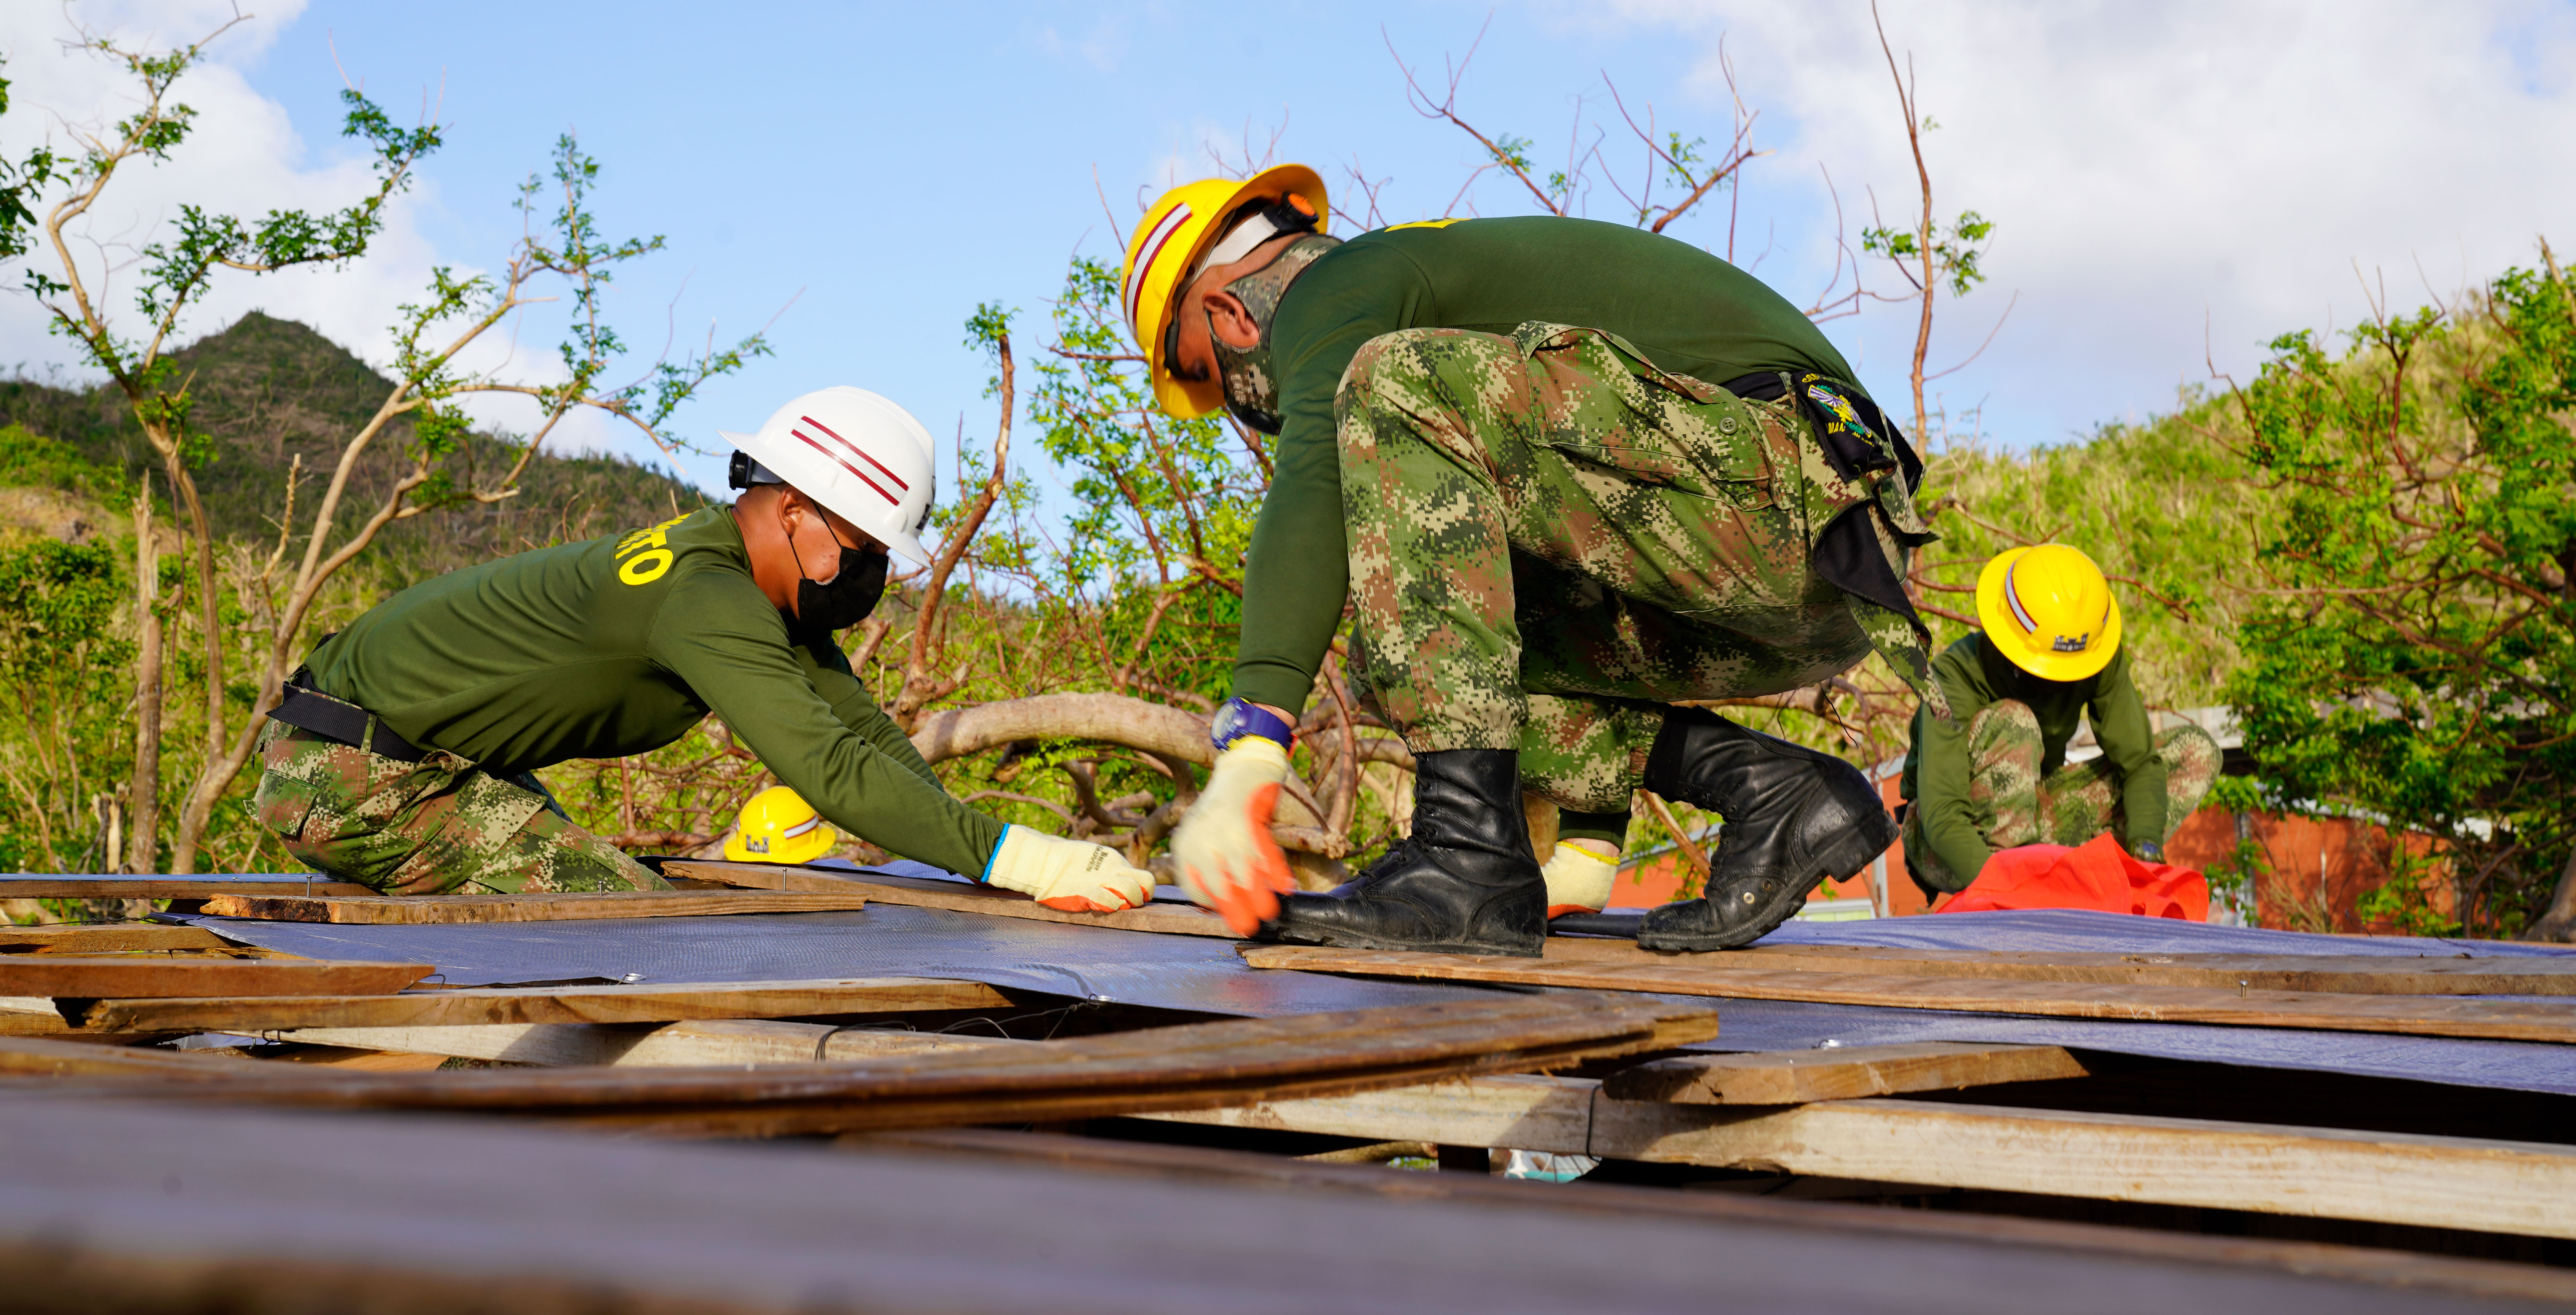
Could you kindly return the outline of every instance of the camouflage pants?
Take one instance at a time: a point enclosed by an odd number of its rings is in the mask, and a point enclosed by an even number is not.
[[[1658,370],[1622,341],[1596,330],[1531,323],[1510,337],[1448,329],[1402,330],[1365,344],[1342,379],[1335,406],[1361,689],[1418,753],[1471,747],[1520,751],[1524,789],[1580,811],[1625,810],[1667,703],[1791,690],[1849,669],[1880,639],[1848,595],[1810,569],[1811,543],[1831,513],[1873,495],[1837,478],[1795,401],[1755,402]],[[1882,546],[1901,564],[1901,551],[1881,527]]]
[[[611,844],[573,824],[531,774],[505,781],[451,754],[432,750],[419,763],[406,763],[271,720],[262,732],[259,749],[263,772],[254,802],[259,821],[282,837],[290,854],[324,872],[392,895],[668,889],[665,882]]]
[[[2037,843],[2079,846],[2108,831],[2125,837],[2119,773],[2100,755],[2043,777],[2040,771],[2044,747],[2037,719],[2028,706],[2016,700],[2002,700],[1977,713],[1969,722],[1970,806],[1978,818],[1991,820],[1983,835],[1996,850]],[[2167,769],[2165,840],[2196,810],[2218,776],[2223,754],[2210,737],[2197,727],[2185,723],[2156,734],[2156,753]],[[1941,891],[1963,890],[1977,875],[1952,873],[1931,848],[1919,809],[1909,809],[1901,835],[1908,867],[1926,888]]]

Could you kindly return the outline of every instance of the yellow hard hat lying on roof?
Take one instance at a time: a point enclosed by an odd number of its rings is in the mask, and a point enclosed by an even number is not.
[[[784,786],[772,786],[757,793],[741,808],[735,834],[727,839],[723,853],[729,861],[803,864],[826,855],[838,841],[838,834],[796,792]]]
[[[1169,190],[1150,207],[1131,233],[1121,284],[1121,310],[1146,358],[1157,402],[1168,414],[1186,418],[1212,413],[1224,404],[1223,384],[1216,377],[1194,383],[1174,377],[1166,368],[1175,300],[1222,237],[1223,222],[1248,202],[1258,200],[1284,201],[1316,219],[1320,233],[1329,219],[1326,189],[1317,173],[1303,165],[1282,165],[1241,180],[1206,179]],[[1240,259],[1247,251],[1228,254],[1218,264]]]
[[[2103,573],[2084,553],[2062,544],[2010,549],[1984,566],[1977,587],[1978,612],[1987,641],[2019,668],[2049,681],[2078,681],[2100,673],[2117,654],[2121,636],[2121,615]]]

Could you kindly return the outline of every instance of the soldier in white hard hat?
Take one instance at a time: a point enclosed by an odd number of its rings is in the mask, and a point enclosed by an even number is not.
[[[838,828],[901,855],[1021,891],[1061,909],[1113,911],[1147,902],[1152,880],[1108,848],[1004,824],[952,799],[905,736],[872,701],[832,636],[870,614],[886,582],[889,550],[917,562],[934,490],[931,438],[906,411],[875,393],[839,386],[793,399],[754,433],[730,434],[737,501],[615,536],[523,553],[445,575],[390,597],[315,649],[263,731],[257,813],[295,856],[333,875],[393,894],[649,889],[665,885],[654,873],[566,817],[533,772],[561,761],[643,753],[673,742],[712,712],[789,788]]]

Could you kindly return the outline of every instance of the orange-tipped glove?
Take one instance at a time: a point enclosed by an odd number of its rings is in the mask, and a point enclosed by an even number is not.
[[[989,884],[1023,892],[1049,907],[1070,912],[1114,912],[1150,903],[1154,882],[1150,875],[1132,866],[1114,850],[1094,843],[1061,838],[1018,825],[1009,825],[990,859],[983,879]]]
[[[1598,840],[1559,841],[1541,871],[1546,885],[1549,919],[1571,913],[1595,913],[1606,907],[1617,872],[1618,849]]]
[[[1173,834],[1171,848],[1181,888],[1194,902],[1218,912],[1237,935],[1249,936],[1278,912],[1277,893],[1296,889],[1284,856],[1269,831],[1280,789],[1289,767],[1287,750],[1273,739],[1246,735],[1218,754],[1208,784]]]

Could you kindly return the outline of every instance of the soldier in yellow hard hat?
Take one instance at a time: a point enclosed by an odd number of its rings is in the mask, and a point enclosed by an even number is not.
[[[1900,794],[1911,802],[1901,828],[1907,867],[1927,895],[1963,890],[1996,850],[2032,843],[2078,845],[2110,830],[2141,860],[2163,862],[2162,844],[2203,799],[2219,771],[2221,752],[2206,733],[2187,722],[2156,733],[2130,674],[2118,605],[2102,572],[2083,552],[2062,544],[2006,550],[1984,566],[1976,592],[1981,629],[1947,647],[1933,665],[1955,716],[1949,721],[1917,713]],[[2067,766],[2067,744],[2089,715],[2100,755]]]
[[[727,861],[805,864],[826,855],[838,841],[838,833],[791,788],[774,785],[755,794],[741,809],[734,834],[727,838],[723,852]]]
[[[1903,556],[1930,538],[1910,501],[1921,463],[1859,386],[1852,366],[1797,307],[1749,273],[1689,243],[1631,226],[1552,216],[1440,219],[1336,238],[1321,180],[1293,165],[1174,188],[1147,209],[1130,240],[1119,296],[1163,410],[1187,418],[1223,409],[1248,428],[1275,435],[1269,486],[1246,552],[1234,695],[1215,718],[1216,766],[1171,841],[1180,886],[1242,933],[1299,944],[1537,956],[1549,917],[1605,900],[1638,787],[1722,813],[1728,836],[1706,896],[1652,910],[1638,936],[1647,948],[1712,951],[1754,941],[1790,916],[1823,878],[1852,875],[1893,842],[1898,828],[1857,767],[1683,704],[1790,690],[1839,673],[1876,650],[1932,701],[1930,636],[1902,588]],[[1415,808],[1408,838],[1334,894],[1294,892],[1268,826],[1296,723],[1349,604],[1354,682],[1413,752]],[[1525,791],[1561,808],[1560,844],[1542,864],[1523,824]]]

